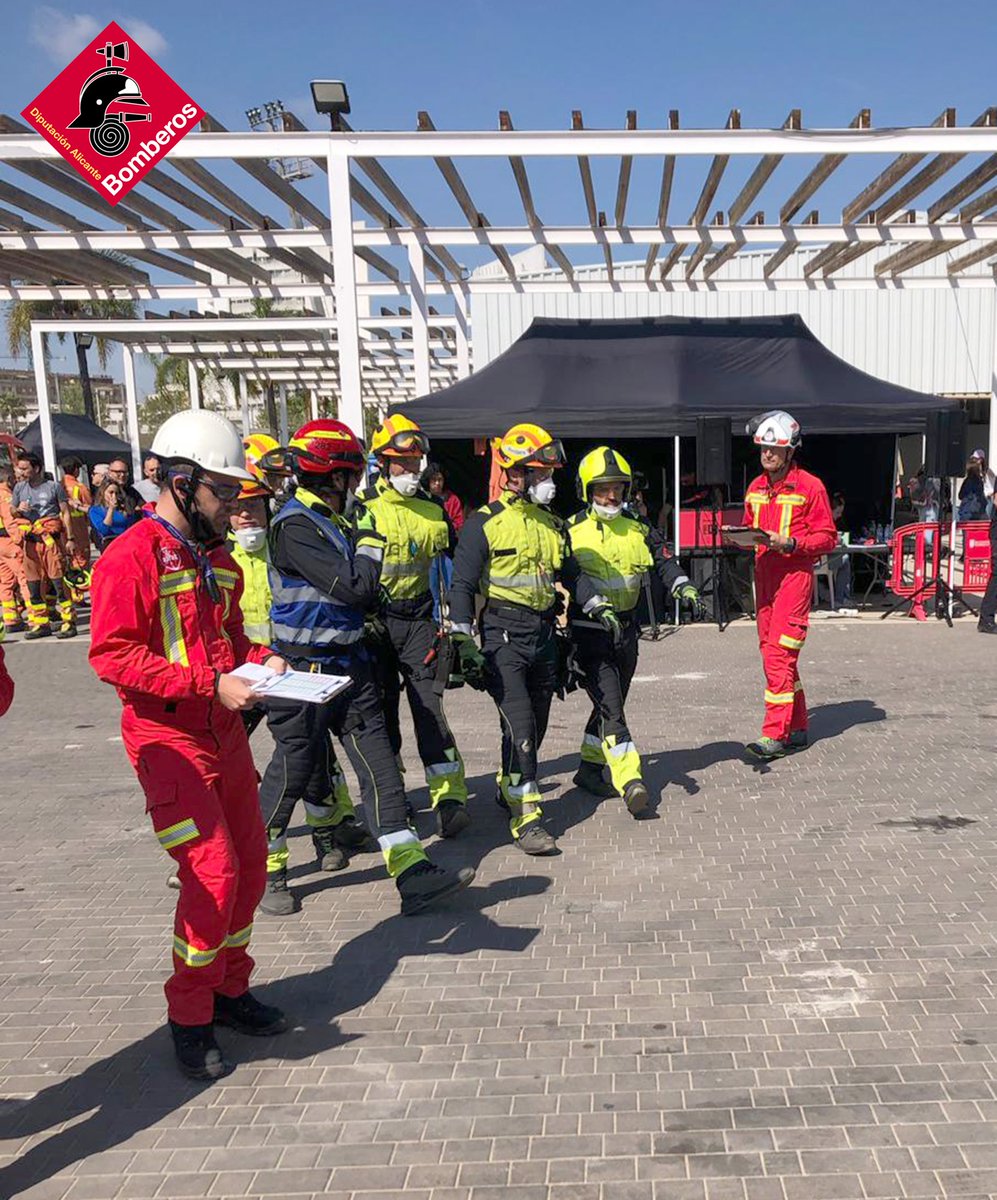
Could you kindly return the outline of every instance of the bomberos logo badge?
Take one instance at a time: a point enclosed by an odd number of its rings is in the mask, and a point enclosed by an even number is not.
[[[204,112],[118,24],[111,22],[21,113],[112,206],[125,196],[204,116]]]

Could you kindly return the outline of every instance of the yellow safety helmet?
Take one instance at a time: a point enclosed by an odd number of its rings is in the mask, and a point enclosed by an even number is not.
[[[502,468],[519,467],[561,467],[566,463],[562,443],[540,426],[530,423],[520,423],[515,425],[501,437],[493,440],[493,450],[497,461]]]
[[[378,457],[408,458],[418,456],[423,457],[428,455],[430,444],[428,438],[416,422],[401,414],[392,414],[387,417],[375,431],[371,440],[371,452]]]
[[[242,440],[246,453],[246,468],[253,477],[253,481],[245,481],[238,499],[272,496],[273,492],[266,478],[264,457],[279,448],[279,443],[270,434],[260,432],[248,435]]]
[[[580,499],[587,502],[591,499],[591,487],[597,483],[624,482],[624,500],[629,495],[633,477],[632,469],[626,459],[617,451],[607,446],[599,446],[584,456],[579,465],[577,479],[577,488]]]

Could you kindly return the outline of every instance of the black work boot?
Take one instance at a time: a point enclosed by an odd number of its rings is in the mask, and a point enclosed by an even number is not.
[[[997,623],[992,619],[986,619],[981,617],[978,622],[977,629],[978,632],[989,634],[997,634]]]
[[[74,638],[79,634],[75,624],[64,624],[55,635],[58,639],[64,640]]]
[[[604,778],[603,767],[598,764],[583,760],[573,778],[573,782],[579,787],[600,798],[609,798],[617,795],[616,789]]]
[[[312,830],[312,840],[316,855],[319,869],[324,872],[333,872],[341,870],[347,867],[349,863],[349,857],[345,850],[337,844],[334,830],[330,827]]]
[[[24,635],[24,640],[36,640],[51,636],[52,632],[50,625],[45,625],[35,626]]]
[[[332,828],[336,844],[348,854],[365,853],[373,853],[379,850],[377,841],[366,826],[354,815],[349,815]]]
[[[230,1074],[234,1069],[234,1065],[225,1059],[215,1039],[213,1025],[182,1025],[170,1020],[169,1025],[179,1068],[189,1079],[211,1082]]]
[[[283,916],[290,915],[298,910],[298,904],[292,893],[288,891],[286,869],[274,872],[268,872],[265,892],[259,904],[260,911],[272,916]]]
[[[650,801],[650,797],[646,786],[640,778],[629,781],[624,787],[623,798],[628,811],[636,818],[643,816],[647,811]]]
[[[396,883],[401,899],[401,911],[403,915],[413,915],[433,905],[438,901],[467,887],[475,877],[475,870],[468,866],[454,871],[441,868],[424,858],[397,876]]]
[[[457,836],[469,826],[471,822],[465,803],[450,799],[441,801],[435,811],[438,833],[441,838],[453,838]]]
[[[533,821],[514,839],[517,846],[525,853],[532,856],[543,856],[555,854],[558,849],[556,841],[552,834],[544,828],[540,821]]]
[[[256,999],[251,992],[247,991],[234,999],[216,993],[214,1001],[214,1023],[229,1027],[243,1034],[254,1036],[270,1036],[286,1031],[288,1023],[283,1012],[277,1007],[264,1004]]]

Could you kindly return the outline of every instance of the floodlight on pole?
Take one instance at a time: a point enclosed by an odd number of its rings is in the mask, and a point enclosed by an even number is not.
[[[92,385],[89,372],[87,353],[94,341],[94,334],[87,332],[76,332],[74,336],[84,408],[84,415],[92,421],[96,421],[96,415]]]
[[[344,82],[332,80],[312,80],[310,85],[316,113],[329,115],[331,128],[336,132],[340,127],[339,116],[351,113],[351,109],[347,88]]]

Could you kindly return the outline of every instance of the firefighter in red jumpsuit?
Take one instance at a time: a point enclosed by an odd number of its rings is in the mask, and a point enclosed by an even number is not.
[[[797,663],[808,629],[815,560],[836,548],[837,536],[826,491],[822,481],[794,464],[794,454],[801,441],[801,427],[790,414],[777,409],[752,420],[746,428],[760,450],[762,473],[750,484],[745,497],[744,523],[759,531],[756,540],[755,586],[758,634],[765,677],[765,715],[761,737],[747,746],[748,751],[765,762],[807,747],[808,714]]]
[[[222,540],[247,471],[242,440],[232,423],[211,411],[190,411],[168,418],[152,443],[161,464],[161,494],[154,511],[108,545],[93,574],[90,661],[100,679],[115,686],[123,703],[122,731],[125,748],[145,794],[147,811],[160,844],[173,858],[181,885],[174,924],[172,976],[166,984],[169,1024],[180,1069],[192,1079],[213,1080],[232,1070],[215,1041],[214,1024],[224,1024],[246,1034],[264,1036],[283,1031],[287,1023],[279,1009],[260,1003],[248,990],[253,961],[248,952],[255,910],[265,887],[267,842],[260,815],[256,772],[240,713],[255,703],[251,685],[231,672],[249,660],[283,672],[284,660],[246,638],[240,606],[242,579]]]

